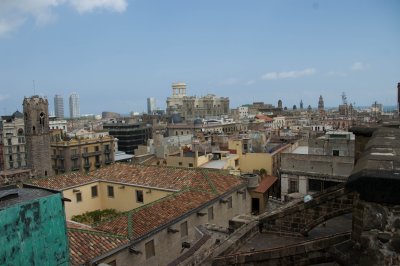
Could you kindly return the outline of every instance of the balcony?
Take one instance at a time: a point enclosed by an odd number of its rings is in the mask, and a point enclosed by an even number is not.
[[[82,157],[87,158],[85,157],[100,155],[103,153],[100,151],[95,151],[93,152],[88,152],[82,153]]]
[[[72,155],[71,156],[71,160],[79,159],[80,157],[80,155],[78,154],[74,154]]]
[[[51,159],[55,159],[64,160],[64,156],[62,155],[51,155]]]
[[[84,166],[84,167],[86,170],[90,169],[92,163],[90,161],[89,163],[85,163]]]
[[[72,166],[71,171],[79,171],[80,170],[80,166]]]
[[[105,164],[110,164],[114,162],[110,159],[106,159],[105,162]]]
[[[95,165],[98,169],[101,165],[101,161],[97,161],[96,163],[95,161]]]

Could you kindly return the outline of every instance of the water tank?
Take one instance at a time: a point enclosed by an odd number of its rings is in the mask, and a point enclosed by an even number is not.
[[[250,173],[246,174],[242,174],[241,176],[242,178],[247,180],[248,184],[248,188],[254,188],[258,187],[260,180],[260,179],[259,175]]]

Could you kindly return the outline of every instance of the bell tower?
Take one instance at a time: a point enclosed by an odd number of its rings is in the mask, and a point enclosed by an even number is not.
[[[36,95],[28,98],[24,98],[23,104],[26,145],[27,161],[27,165],[32,171],[33,177],[51,176],[53,173],[51,166],[50,147],[49,121],[48,114],[48,100]]]

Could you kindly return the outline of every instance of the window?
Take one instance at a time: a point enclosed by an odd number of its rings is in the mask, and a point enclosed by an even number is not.
[[[289,183],[289,193],[293,193],[298,192],[298,185],[296,180],[290,180]]]
[[[82,200],[82,194],[83,193],[79,192],[77,193],[76,194],[76,202],[81,202]]]
[[[84,153],[88,153],[88,148],[86,146],[84,149]]]
[[[232,196],[230,196],[227,200],[228,202],[227,203],[228,209],[232,208]]]
[[[108,196],[108,197],[113,198],[114,198],[114,187],[112,186],[107,186]]]
[[[10,139],[6,140],[8,141],[8,145],[12,145],[12,140]]]
[[[333,150],[333,156],[339,156],[339,150]]]
[[[144,203],[143,192],[142,190],[136,190],[136,201],[139,203]]]
[[[189,163],[189,167],[193,167],[193,163]]]
[[[95,146],[95,151],[99,151],[99,146]]]
[[[242,199],[245,200],[246,200],[247,196],[246,190],[242,191],[244,192],[242,195]]]
[[[71,152],[72,150],[72,155],[77,155],[78,154],[78,150],[76,149],[72,149]]]
[[[180,165],[178,166],[182,166],[182,162],[177,163]]]
[[[180,228],[181,233],[181,237],[185,237],[188,236],[188,225],[186,220],[185,222],[181,223]]]
[[[155,254],[154,240],[152,240],[150,241],[146,243],[145,242],[145,247],[146,259],[148,259],[156,255]]]
[[[211,208],[208,208],[208,221],[210,221],[214,219],[214,216],[213,207],[209,207]]]
[[[91,188],[91,192],[92,198],[99,196],[98,195],[98,190],[97,186],[92,186]]]

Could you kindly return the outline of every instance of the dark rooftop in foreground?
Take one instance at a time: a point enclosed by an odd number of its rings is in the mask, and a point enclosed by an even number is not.
[[[347,189],[356,190],[360,195],[360,199],[372,202],[394,204],[400,204],[400,128],[393,128],[383,127],[373,130],[372,137],[366,145],[363,153],[350,176],[346,185]],[[372,130],[369,128],[364,131],[370,133]],[[364,132],[358,129],[358,132]]]
[[[4,209],[17,204],[33,200],[39,198],[49,196],[55,193],[45,189],[25,187],[19,188],[13,185],[11,186],[0,187],[0,210]]]

